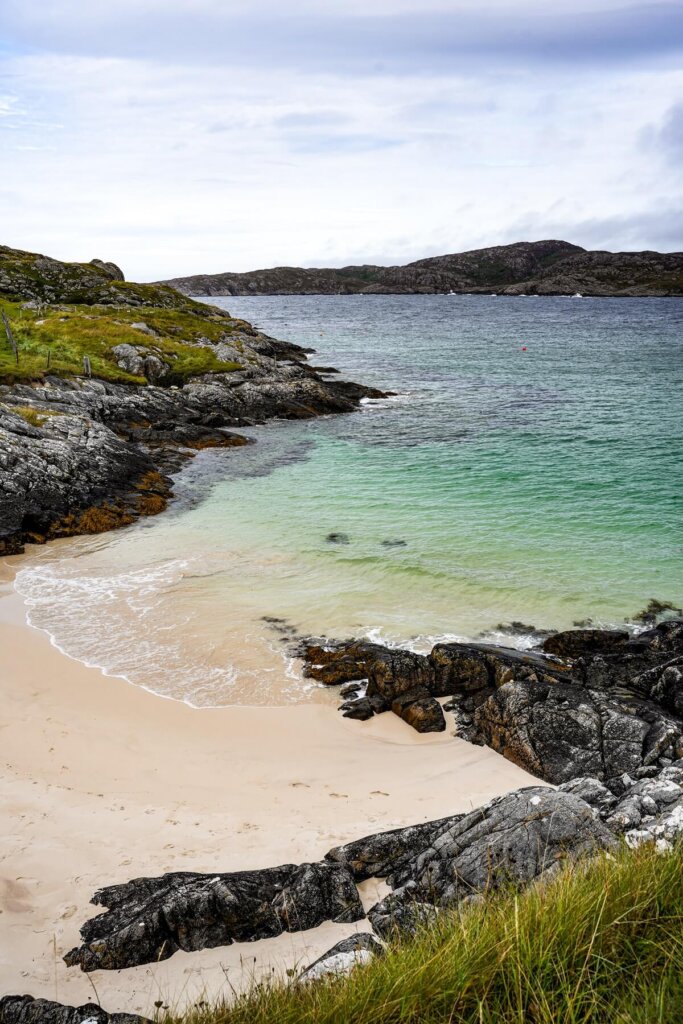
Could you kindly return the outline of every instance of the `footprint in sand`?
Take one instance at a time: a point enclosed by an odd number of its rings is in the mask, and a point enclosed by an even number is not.
[[[60,915],[60,919],[65,920],[70,918],[76,913],[77,909],[76,905],[68,905],[63,911]]]
[[[371,791],[370,795],[378,795],[387,796],[391,795],[389,793],[384,791],[377,790],[375,791]]]
[[[301,787],[310,788],[309,784],[299,781],[295,781],[288,784],[292,787]]]
[[[348,794],[340,794],[335,792],[331,792],[329,795],[332,797],[339,798],[347,798],[348,800]]]

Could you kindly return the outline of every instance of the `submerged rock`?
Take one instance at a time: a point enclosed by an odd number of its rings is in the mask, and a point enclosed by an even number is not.
[[[66,1006],[56,1002],[43,999],[35,999],[28,995],[18,996],[7,995],[0,1000],[0,1024],[153,1024],[148,1019],[134,1014],[122,1013],[109,1014],[98,1005],[90,1003],[77,1007]]]
[[[350,923],[365,916],[352,875],[342,864],[310,863],[226,874],[171,873],[157,878],[143,878],[102,889],[95,893],[92,902],[108,908],[106,912],[86,922],[81,929],[83,945],[72,950],[63,958],[68,966],[80,965],[83,971],[119,969],[166,959],[178,950],[191,951],[270,937],[289,931],[307,930],[327,921]]]

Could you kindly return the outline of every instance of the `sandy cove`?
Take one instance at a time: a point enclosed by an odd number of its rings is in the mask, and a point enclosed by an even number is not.
[[[253,977],[307,963],[344,936],[369,926],[326,924],[312,931],[173,957],[157,965],[89,975],[64,966],[61,956],[79,941],[79,924],[99,911],[88,903],[98,886],[175,870],[228,871],[319,859],[331,846],[375,832],[471,809],[493,797],[536,780],[489,749],[472,746],[447,734],[419,735],[391,713],[363,723],[348,721],[324,705],[198,710],[157,696],[69,659],[52,646],[46,634],[25,625],[24,607],[11,588],[11,561],[0,564],[0,684],[2,688],[3,840],[0,856],[0,994],[26,993],[80,1005],[97,995],[106,1009],[153,1013],[156,999],[177,1006],[230,993]],[[363,885],[366,907],[375,902],[379,882]]]

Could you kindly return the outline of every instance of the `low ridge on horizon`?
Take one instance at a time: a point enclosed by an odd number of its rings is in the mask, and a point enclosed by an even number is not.
[[[169,285],[188,295],[353,294],[432,294],[445,292],[514,295],[531,294],[546,295],[581,294],[597,296],[667,296],[683,294],[683,252],[662,253],[650,250],[615,252],[588,249],[562,240],[547,239],[531,242],[525,241],[420,259],[404,265],[387,266],[363,264],[332,268],[280,266],[244,272],[228,272],[180,276],[159,282]]]

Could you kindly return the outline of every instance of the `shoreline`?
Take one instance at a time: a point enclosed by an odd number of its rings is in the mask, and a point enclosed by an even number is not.
[[[194,709],[173,699],[161,700],[136,685],[85,666],[60,653],[43,632],[24,624],[24,606],[5,579],[0,581],[0,676],[4,690],[3,748],[5,755],[3,800],[10,825],[6,852],[0,861],[2,886],[0,985],[4,994],[25,992],[77,1005],[93,998],[93,986],[105,1006],[152,1014],[159,997],[178,1007],[223,994],[233,985],[309,962],[340,939],[368,926],[325,924],[312,931],[190,954],[180,953],[158,965],[87,975],[64,966],[60,956],[78,941],[78,926],[97,911],[87,902],[99,886],[174,870],[227,871],[318,859],[332,846],[384,829],[424,821],[476,807],[492,797],[539,781],[488,748],[475,747],[446,733],[420,736],[392,714],[366,723],[350,722],[323,705]],[[364,883],[367,906],[378,897],[376,883]]]

